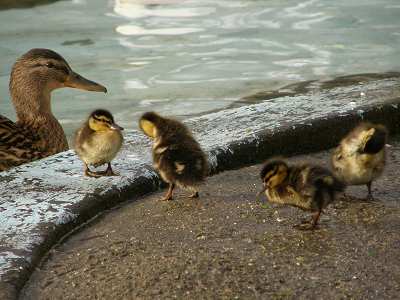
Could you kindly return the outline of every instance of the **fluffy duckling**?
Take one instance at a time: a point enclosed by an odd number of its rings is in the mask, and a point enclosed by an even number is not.
[[[323,209],[333,201],[337,193],[344,190],[344,185],[332,175],[330,171],[320,166],[314,166],[306,163],[292,166],[288,166],[286,162],[278,159],[267,161],[259,174],[263,182],[264,189],[258,194],[265,193],[270,202],[294,206],[304,210],[315,212],[312,218],[311,223],[296,225],[299,229],[315,229]]]
[[[111,161],[115,158],[121,147],[123,142],[123,137],[121,131],[123,128],[116,124],[112,115],[108,110],[98,109],[91,113],[89,117],[82,127],[76,131],[74,141],[74,147],[77,154],[85,164],[85,175],[90,177],[111,176],[118,175],[113,172],[111,165]],[[96,167],[106,163],[108,164],[106,171],[96,172],[90,170],[88,165],[92,165]]]
[[[200,197],[196,186],[203,181],[207,174],[208,170],[208,163],[205,155],[197,141],[195,140],[187,127],[179,121],[162,117],[154,112],[148,112],[143,114],[139,121],[139,126],[145,134],[154,140],[152,149],[153,161],[154,167],[159,173],[163,180],[169,183],[169,188],[165,196],[162,200],[166,201],[172,199],[173,191],[176,185],[191,191],[190,197],[195,198]]]
[[[15,123],[0,114],[0,171],[60,152],[68,150],[68,143],[63,129],[51,111],[51,92],[56,89],[68,87],[91,91],[107,92],[106,87],[86,79],[74,72],[64,58],[54,51],[47,49],[32,49],[20,57],[13,66],[10,79],[9,88],[12,100],[17,116],[17,122]]]
[[[382,174],[385,164],[386,155],[385,152],[385,146],[388,134],[387,129],[382,125],[378,125],[365,122],[366,123],[362,123],[353,130],[341,141],[339,146],[335,150],[331,158],[334,174],[347,185],[361,185],[366,184],[368,191],[368,198],[372,200],[372,193],[371,188],[372,182]]]

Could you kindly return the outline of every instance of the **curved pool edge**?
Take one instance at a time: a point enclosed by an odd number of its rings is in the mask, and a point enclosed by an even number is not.
[[[102,178],[98,179],[84,178],[81,164],[71,150],[0,174],[1,188],[0,212],[5,218],[0,224],[0,299],[15,299],[32,272],[49,249],[66,234],[101,212],[129,199],[136,199],[159,188],[161,182],[151,166],[149,141],[138,132],[131,132],[126,135],[125,147],[115,163],[115,169],[121,173],[120,177]],[[330,148],[335,145],[346,132],[362,119],[386,124],[392,134],[400,132],[400,78],[396,76],[389,77],[351,85],[344,84],[317,91],[313,90],[300,95],[284,96],[266,100],[259,103],[217,112],[190,119],[186,121],[208,154],[213,173],[241,167],[259,162],[272,155],[291,155],[312,152]],[[293,101],[293,107],[287,111],[278,110],[280,101]]]

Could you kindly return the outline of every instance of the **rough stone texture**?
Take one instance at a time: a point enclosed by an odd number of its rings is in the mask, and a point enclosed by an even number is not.
[[[400,246],[400,218],[399,183],[400,143],[396,141],[390,149],[389,162],[384,174],[373,186],[375,201],[365,201],[367,190],[365,186],[351,187],[346,192],[346,197],[338,200],[325,210],[318,229],[313,232],[300,231],[292,227],[310,214],[294,208],[277,206],[256,201],[255,195],[261,188],[261,182],[258,176],[260,165],[222,173],[208,179],[206,184],[201,188],[201,196],[199,200],[187,199],[185,192],[179,191],[175,200],[167,203],[157,201],[163,194],[158,193],[125,204],[101,216],[71,236],[51,251],[46,261],[36,269],[21,298],[26,300],[65,299],[307,299],[398,299],[400,291],[400,263],[398,257]],[[294,161],[305,160],[324,165],[329,162],[329,151],[290,159]]]
[[[352,127],[363,118],[387,124],[392,132],[397,132],[400,125],[399,121],[400,111],[399,104],[400,84],[398,74],[392,73],[376,78],[369,76],[341,79],[336,82],[323,83],[313,82],[301,85],[300,95],[296,88],[290,87],[279,93],[280,97],[264,96],[268,100],[262,101],[262,96],[255,97],[256,104],[221,111],[187,120],[186,122],[209,155],[209,159],[213,173],[255,163],[273,154],[286,154],[303,153],[331,147]],[[93,179],[83,177],[82,165],[71,150],[67,152],[27,165],[0,174],[0,213],[0,282],[5,286],[0,291],[0,299],[7,299],[5,293],[15,294],[21,287],[44,253],[64,234],[101,211],[129,198],[136,197],[157,189],[160,182],[150,163],[150,142],[138,132],[131,132],[126,135],[126,143],[122,152],[115,162],[115,169],[121,173],[120,177]],[[288,106],[288,101],[294,104]]]

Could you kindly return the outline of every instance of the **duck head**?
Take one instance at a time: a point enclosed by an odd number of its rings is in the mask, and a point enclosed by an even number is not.
[[[47,49],[32,49],[20,57],[13,66],[9,86],[11,95],[18,119],[22,119],[31,117],[41,114],[51,113],[50,95],[53,90],[65,87],[75,88],[89,91],[108,92],[105,87],[95,82],[89,80],[74,72],[64,58],[54,51]]]

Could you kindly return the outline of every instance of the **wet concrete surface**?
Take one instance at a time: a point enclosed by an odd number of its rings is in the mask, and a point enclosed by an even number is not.
[[[327,82],[323,81],[308,82],[285,88],[274,95],[254,97],[254,104],[232,108],[188,119],[184,121],[193,131],[194,135],[207,153],[213,174],[219,172],[258,163],[272,155],[290,155],[313,152],[331,147],[337,144],[340,138],[360,121],[364,119],[385,124],[393,135],[400,132],[400,91],[400,78],[398,73],[387,73],[379,75],[354,75]],[[152,168],[150,160],[150,142],[140,131],[125,132],[125,143],[121,152],[113,162],[113,167],[119,172],[120,176],[96,179],[84,177],[81,163],[72,151],[63,152],[48,158],[18,167],[0,174],[0,285],[0,299],[15,299],[23,286],[45,253],[65,234],[94,216],[129,199],[136,199],[147,193],[157,190],[160,183],[159,178]],[[291,90],[291,95],[278,94]]]
[[[255,299],[398,299],[400,292],[400,204],[399,183],[400,141],[392,141],[386,169],[383,175],[373,186],[375,201],[365,201],[367,191],[365,186],[352,187],[324,212],[318,229],[314,231],[300,231],[292,228],[309,214],[290,207],[280,207],[256,201],[255,195],[261,186],[258,176],[260,165],[221,173],[209,178],[201,190],[201,197],[197,200],[187,199],[184,191],[178,191],[176,199],[170,202],[158,202],[164,191],[127,203],[100,216],[70,236],[62,243],[51,250],[46,260],[38,267],[21,295],[22,299]],[[291,161],[310,161],[327,166],[329,151],[314,154],[290,158]]]

